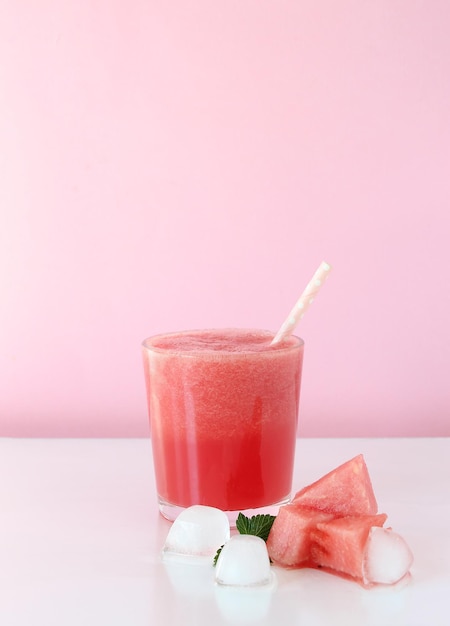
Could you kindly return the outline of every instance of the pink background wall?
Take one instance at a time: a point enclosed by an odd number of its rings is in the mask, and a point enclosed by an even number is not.
[[[77,2],[1,0],[0,5],[0,295],[0,434],[31,436],[146,436],[148,431],[140,351],[140,340],[153,333],[192,327],[255,326],[276,330],[323,257],[334,266],[332,275],[298,330],[306,342],[300,432],[306,436],[343,436],[450,435],[449,347],[450,343],[450,292],[448,279],[450,231],[450,6],[446,0],[215,0],[104,0]]]

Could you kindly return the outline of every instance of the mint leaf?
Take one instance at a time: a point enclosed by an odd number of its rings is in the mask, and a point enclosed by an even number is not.
[[[213,566],[215,567],[217,563],[219,556],[223,548],[223,544],[217,551],[214,557],[213,562]]]
[[[236,527],[240,534],[248,534],[258,536],[266,542],[276,516],[268,514],[259,514],[249,518],[241,513],[239,513],[236,523]]]
[[[254,535],[259,537],[265,541],[267,541],[268,536],[276,517],[269,514],[259,514],[249,518],[239,512],[236,522],[236,527],[239,533],[242,534]],[[214,557],[213,564],[215,567],[223,546],[223,544],[217,551]]]

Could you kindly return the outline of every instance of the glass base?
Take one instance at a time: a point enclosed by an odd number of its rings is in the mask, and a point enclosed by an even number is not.
[[[229,520],[231,528],[235,528],[237,516],[241,513],[248,517],[260,514],[264,514],[277,515],[280,506],[287,504],[290,500],[290,494],[276,503],[256,508],[232,510],[228,510],[224,511]],[[162,516],[171,522],[175,520],[181,512],[188,508],[172,504],[160,498],[158,500],[159,506],[159,510]]]

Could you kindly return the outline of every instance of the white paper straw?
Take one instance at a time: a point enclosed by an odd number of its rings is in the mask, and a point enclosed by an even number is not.
[[[293,333],[297,325],[304,315],[309,306],[311,305],[324,282],[328,277],[331,267],[329,264],[323,261],[306,287],[272,341],[271,345],[278,343]]]

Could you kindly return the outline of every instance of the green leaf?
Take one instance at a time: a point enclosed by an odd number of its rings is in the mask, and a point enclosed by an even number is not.
[[[240,534],[246,534],[258,536],[266,542],[276,516],[268,514],[259,514],[249,518],[239,512],[236,522],[236,528]],[[223,544],[217,551],[214,557],[213,564],[215,567],[223,546]]]
[[[241,513],[239,513],[236,523],[236,527],[240,534],[248,534],[258,536],[266,542],[276,516],[268,514],[259,514],[249,518]]]
[[[219,556],[224,546],[222,545],[217,551],[214,557],[213,562],[213,566],[215,567],[217,563]]]

